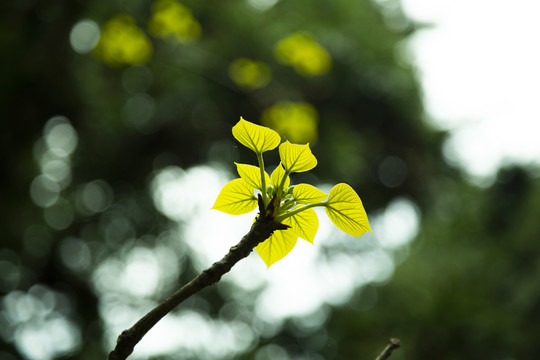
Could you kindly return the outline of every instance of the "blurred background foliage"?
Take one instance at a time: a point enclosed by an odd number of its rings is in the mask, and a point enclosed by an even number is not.
[[[313,315],[287,318],[272,328],[252,325],[258,322],[248,295],[226,282],[205,291],[182,306],[204,315],[206,321],[247,336],[229,350],[212,353],[212,342],[199,349],[173,348],[146,357],[204,359],[337,359],[374,358],[392,335],[401,338],[404,346],[391,357],[396,359],[531,358],[539,352],[540,297],[538,256],[540,183],[531,170],[514,167],[500,170],[495,183],[483,189],[463,181],[459,170],[446,164],[440,152],[446,134],[432,130],[425,122],[418,82],[405,43],[419,27],[403,16],[398,0],[289,0],[175,1],[53,1],[18,0],[2,2],[0,29],[2,95],[1,99],[2,133],[0,248],[0,359],[103,359],[118,335],[112,315],[136,318],[125,309],[147,309],[211,263],[200,263],[175,229],[188,225],[164,212],[155,196],[155,179],[170,178],[193,166],[207,165],[233,173],[232,161],[251,163],[250,152],[237,148],[230,130],[240,117],[272,127],[291,142],[309,142],[320,163],[313,173],[292,180],[318,183],[348,182],[359,193],[370,215],[383,213],[396,199],[405,199],[421,216],[415,239],[389,251],[396,265],[392,276],[351,289],[351,296],[339,304],[325,304]],[[151,262],[160,271],[131,283],[120,274],[141,261]],[[327,256],[341,248],[324,247]],[[194,193],[195,197],[212,197],[217,194]],[[269,163],[278,157],[269,153]]]

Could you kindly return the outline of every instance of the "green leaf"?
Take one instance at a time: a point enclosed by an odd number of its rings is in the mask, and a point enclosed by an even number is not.
[[[233,135],[238,141],[258,154],[261,154],[266,151],[274,149],[279,145],[281,138],[279,134],[273,130],[269,128],[254,124],[245,120],[241,117],[239,122],[232,128]]]
[[[308,144],[302,145],[296,144],[292,144],[288,141],[281,144],[279,148],[279,152],[282,164],[285,169],[288,173],[295,172],[304,172],[313,169],[317,165],[317,161],[314,155],[312,154]]]
[[[327,214],[333,223],[341,230],[353,236],[360,236],[366,232],[371,231],[365,210],[359,197],[353,189],[347,184],[342,183],[334,186],[331,190],[325,208]]]
[[[216,200],[216,201],[212,208],[232,215],[238,215],[250,212],[257,207],[257,200],[254,195],[254,189],[246,183],[246,181],[242,179],[235,179],[226,184],[222,189]]]
[[[285,171],[283,168],[281,163],[280,163],[277,168],[273,171],[270,177],[270,184],[275,188],[273,189],[277,189],[279,185],[281,185],[282,180],[285,175]],[[290,184],[290,179],[288,175],[285,181],[284,188],[284,189],[288,188]]]
[[[237,167],[237,170],[241,178],[250,186],[256,189],[262,190],[261,176],[261,172],[260,168],[255,166],[244,164],[235,163]],[[270,178],[266,172],[264,172],[265,180],[265,184],[268,184],[270,182]]]
[[[293,232],[303,239],[313,244],[314,237],[318,229],[319,224],[318,219],[316,213],[313,208],[309,208],[283,220],[284,224],[291,226]],[[302,207],[302,205],[299,205],[295,208]]]
[[[255,247],[255,249],[259,255],[266,264],[269,267],[276,262],[280,260],[284,257],[293,249],[296,244],[298,236],[290,229],[285,230],[279,230],[275,232],[266,240]]]
[[[311,185],[307,184],[299,184],[294,186],[293,191],[293,195],[296,201],[301,203],[308,204],[312,204],[320,202],[326,199],[328,195],[319,189]]]

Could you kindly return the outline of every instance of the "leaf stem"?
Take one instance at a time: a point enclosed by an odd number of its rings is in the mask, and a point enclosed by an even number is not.
[[[257,157],[259,165],[261,177],[261,181],[262,187],[261,191],[263,199],[263,201],[265,205],[268,203],[267,198],[266,185],[265,176],[264,161],[262,155],[262,153],[257,153]]]
[[[290,172],[286,170],[280,184],[277,190],[278,197],[281,198],[281,196],[283,192],[285,183],[287,178],[290,174]],[[282,166],[281,164],[277,166]]]
[[[279,187],[280,191],[281,189],[282,191],[285,184],[287,177],[288,175],[289,177],[290,171],[289,173],[286,169],[285,172]]]
[[[327,206],[327,201],[317,203],[305,205],[290,212],[285,213],[281,215],[276,216],[274,219],[276,222],[280,223],[285,219],[289,217],[293,216],[307,209],[319,206]]]

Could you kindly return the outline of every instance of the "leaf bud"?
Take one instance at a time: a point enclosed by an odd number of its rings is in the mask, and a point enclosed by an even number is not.
[[[287,189],[286,193],[289,195],[292,195],[293,194],[293,190],[295,186],[291,186]]]
[[[292,199],[288,199],[282,202],[281,209],[284,211],[288,210],[294,207],[295,203],[296,202]]]

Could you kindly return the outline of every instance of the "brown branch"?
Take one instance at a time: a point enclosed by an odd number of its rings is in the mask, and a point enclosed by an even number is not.
[[[400,341],[398,338],[391,338],[389,343],[381,353],[376,359],[377,360],[387,360],[391,355],[393,351],[401,346]]]
[[[108,360],[124,360],[132,353],[135,346],[156,323],[178,305],[202,289],[219,281],[223,275],[229,271],[238,261],[248,256],[256,245],[265,240],[276,230],[285,230],[289,226],[274,222],[273,217],[273,209],[270,205],[266,211],[259,195],[259,207],[260,213],[258,218],[253,224],[250,230],[241,240],[236,246],[231,247],[228,253],[223,258],[201,273],[195,278],[166,299],[143,317],[134,325],[129,329],[122,332],[118,338],[115,349],[109,355]]]

